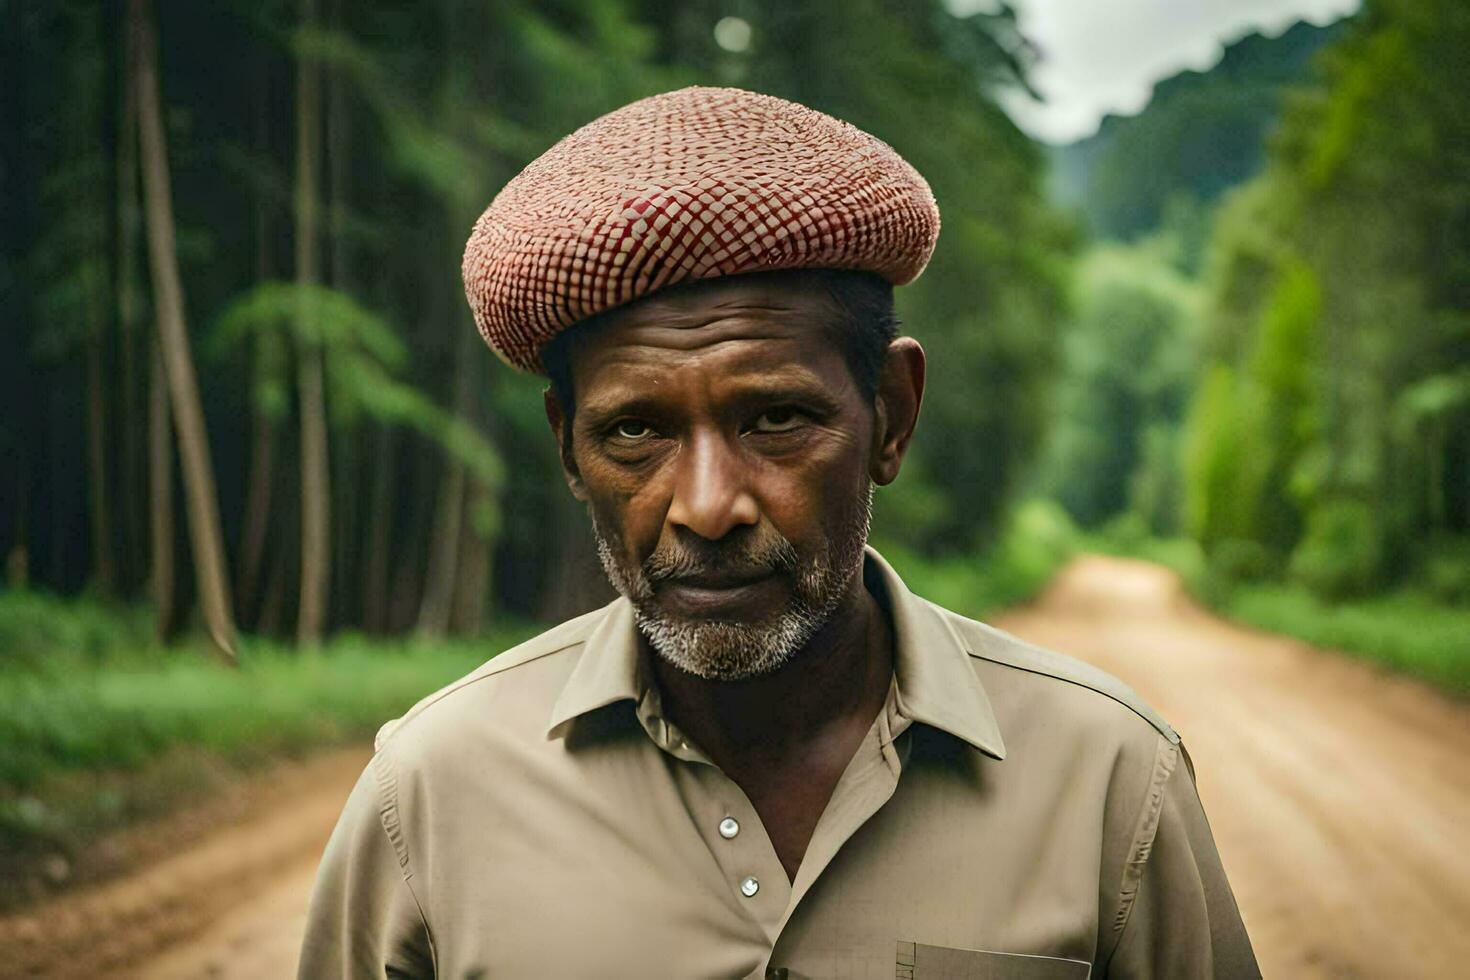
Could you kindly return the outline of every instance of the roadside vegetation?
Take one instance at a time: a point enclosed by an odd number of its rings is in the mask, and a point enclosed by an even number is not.
[[[238,669],[213,658],[203,637],[162,649],[151,641],[151,615],[146,608],[12,591],[0,593],[0,824],[0,878],[18,884],[27,871],[66,866],[79,850],[97,837],[203,797],[224,782],[274,762],[337,745],[368,742],[381,723],[400,714],[419,699],[536,631],[532,626],[511,623],[475,639],[376,639],[342,633],[316,650],[302,653],[271,640],[241,636]],[[0,894],[0,907],[19,896]]]
[[[1462,695],[1470,691],[1470,334],[1464,166],[1470,116],[1442,94],[1466,85],[1466,61],[1449,55],[1470,39],[1470,8],[1455,3],[1377,0],[1329,30],[1303,28],[1268,43],[1248,38],[1228,48],[1217,71],[1184,74],[1158,87],[1146,112],[1106,123],[1099,135],[1062,153],[1060,170],[1093,236],[1077,265],[1053,423],[1029,492],[1058,500],[1085,532],[1083,545],[1161,560],[1179,570],[1195,595],[1229,618],[1369,658]],[[1167,159],[1181,161],[1154,181],[1120,180]],[[1186,162],[1202,146],[1215,163]]]
[[[1127,514],[1097,530],[1083,533],[1073,542],[1077,550],[1150,560],[1173,569],[1193,597],[1225,618],[1267,631],[1291,636],[1317,647],[1343,652],[1425,682],[1455,697],[1470,697],[1470,605],[1445,599],[1430,582],[1408,583],[1391,591],[1350,599],[1326,599],[1303,582],[1273,580],[1263,575],[1242,577],[1240,569],[1210,562],[1197,543],[1185,537],[1165,539],[1147,536],[1137,518]]]

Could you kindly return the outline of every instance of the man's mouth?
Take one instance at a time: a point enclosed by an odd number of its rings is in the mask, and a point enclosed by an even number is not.
[[[695,613],[731,610],[746,606],[754,611],[761,599],[769,599],[772,588],[777,580],[777,574],[769,569],[735,572],[724,571],[686,575],[665,579],[657,584],[657,589],[675,604]]]

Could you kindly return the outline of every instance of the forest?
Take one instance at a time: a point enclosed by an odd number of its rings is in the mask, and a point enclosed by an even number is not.
[[[472,223],[500,187],[565,133],[635,98],[695,83],[753,88],[813,106],[882,136],[929,179],[944,229],[928,271],[897,294],[902,323],[931,353],[923,420],[901,481],[877,495],[873,541],[924,594],[973,616],[1028,598],[1074,553],[1105,549],[1172,564],[1202,600],[1234,618],[1374,659],[1459,695],[1470,692],[1470,91],[1470,7],[1455,0],[1370,0],[1350,19],[1230,45],[1219,68],[1162,82],[1149,109],[1067,149],[1036,143],[1002,112],[996,94],[1028,86],[1038,52],[1004,2],[962,15],[940,0],[429,2],[0,2],[9,28],[0,37],[0,291],[9,324],[0,334],[0,745],[0,864],[74,842],[119,817],[144,816],[180,777],[156,775],[187,746],[242,764],[370,735],[375,725],[513,641],[609,599],[581,508],[567,493],[541,407],[542,378],[512,373],[484,348],[462,294],[459,260]]]

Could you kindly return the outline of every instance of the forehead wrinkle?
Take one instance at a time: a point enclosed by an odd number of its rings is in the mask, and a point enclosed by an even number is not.
[[[701,311],[696,314],[617,324],[609,328],[594,345],[582,351],[581,366],[591,376],[615,367],[624,369],[647,365],[666,371],[690,366],[708,356],[718,354],[742,359],[746,357],[774,358],[779,361],[800,359],[803,349],[823,336],[818,325],[760,316],[747,316],[748,309],[743,307],[736,314]]]
[[[696,350],[672,350],[666,347],[622,346],[605,354],[588,380],[598,377],[609,380],[588,387],[585,409],[593,415],[635,402],[653,403],[669,399],[702,401],[741,396],[764,389],[785,388],[830,389],[832,382],[809,356],[803,356],[800,338],[784,337],[755,339],[742,336],[706,345]],[[772,344],[782,349],[774,358]]]
[[[803,364],[820,377],[817,362],[840,354],[828,343],[830,319],[836,312],[828,295],[821,291],[765,288],[731,282],[712,287],[649,297],[616,313],[586,344],[574,349],[571,365],[574,383],[592,398],[594,387],[608,386],[611,399],[624,400],[631,387],[643,394],[664,393],[675,387],[675,376],[686,371],[770,373],[785,363]]]

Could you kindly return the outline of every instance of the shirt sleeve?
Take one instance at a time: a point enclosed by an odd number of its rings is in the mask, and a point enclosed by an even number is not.
[[[1127,916],[1106,973],[1109,978],[1259,978],[1260,972],[1196,789],[1191,762],[1182,745],[1165,741],[1160,744],[1153,780],[1125,875],[1121,905]]]
[[[332,978],[404,978],[433,977],[435,972],[432,942],[427,923],[411,885],[411,873],[402,844],[394,781],[387,767],[391,764],[380,752],[367,767],[351,793],[327,845],[315,881],[298,969],[298,980],[328,980]]]

